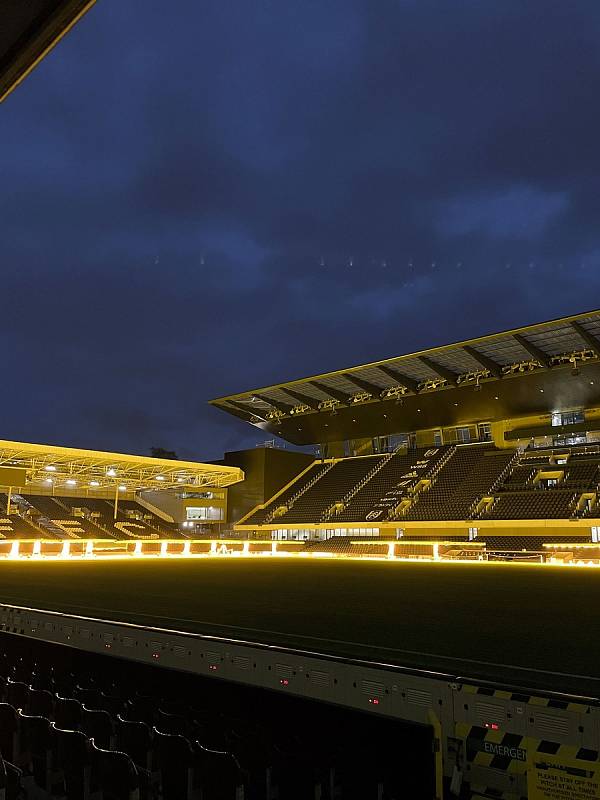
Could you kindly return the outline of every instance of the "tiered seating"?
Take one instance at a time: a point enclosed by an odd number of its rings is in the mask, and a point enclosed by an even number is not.
[[[506,492],[499,495],[491,507],[482,515],[482,519],[541,519],[568,518],[574,514],[577,494],[570,489],[555,489],[542,489],[535,491],[513,492]]]
[[[407,520],[463,520],[467,519],[474,504],[489,491],[494,482],[500,475],[514,454],[510,452],[496,451],[490,446],[473,445],[459,448],[443,466],[431,488],[427,491],[417,496],[416,501],[403,518]]]
[[[376,520],[386,520],[389,512],[399,504],[403,497],[407,496],[419,480],[432,474],[442,458],[448,453],[448,446],[428,449],[416,449],[407,454],[395,454],[387,462],[384,467],[357,492],[343,511],[335,516],[336,522]]]
[[[336,500],[340,500],[349,491],[385,456],[368,456],[343,459],[335,463],[334,467],[324,474],[311,488],[298,498],[290,510],[279,519],[286,524],[299,522],[318,523],[322,515]]]
[[[170,673],[157,667],[137,665],[52,647],[41,648],[41,661],[33,662],[28,650],[38,644],[11,639],[10,656],[0,653],[0,745],[4,758],[13,764],[13,781],[27,783],[31,797],[56,797],[79,800],[92,796],[109,800],[240,800],[259,800],[277,797],[287,800],[312,800],[316,797],[370,797],[423,796],[412,792],[412,781],[398,761],[388,768],[394,746],[407,746],[401,731],[392,738],[392,723],[293,698],[205,680],[183,673]],[[429,782],[430,776],[421,774],[419,780]]]
[[[47,530],[49,536],[55,535],[62,538],[109,538],[110,533],[98,526],[87,516],[73,515],[70,506],[65,502],[66,498],[62,498],[43,495],[32,495],[28,494],[23,496],[30,505],[38,512],[40,519],[39,526]]]
[[[60,501],[71,509],[81,509],[103,529],[103,536],[108,531],[112,537],[124,539],[130,537],[153,538],[178,536],[177,527],[161,521],[162,525],[152,524],[159,518],[152,514],[134,501],[120,500],[117,518],[114,518],[114,507],[112,501],[99,498],[91,498],[61,497]]]
[[[566,537],[538,536],[487,536],[485,532],[481,532],[480,539],[485,542],[487,551],[520,551],[524,550],[541,553],[547,553],[547,548],[544,548],[543,544],[563,543]],[[582,536],[580,537],[569,537],[569,541],[572,541],[576,548],[576,543],[589,542],[589,537]]]
[[[44,534],[25,518],[17,514],[6,515],[8,498],[6,494],[0,494],[0,539],[23,539],[44,538]],[[47,538],[54,538],[50,536]]]
[[[354,556],[385,555],[388,549],[386,542],[371,544],[352,544],[352,542],[360,542],[360,538],[348,536],[333,536],[326,540],[309,542],[305,544],[304,550],[310,552],[327,552],[342,555]],[[367,540],[373,543],[373,537]]]
[[[295,481],[277,497],[264,506],[266,507],[257,509],[248,518],[244,520],[244,524],[254,524],[258,525],[265,524],[267,518],[274,509],[282,505],[286,505],[290,498],[300,491],[312,480],[320,473],[323,473],[328,466],[322,462],[314,462],[302,476]]]

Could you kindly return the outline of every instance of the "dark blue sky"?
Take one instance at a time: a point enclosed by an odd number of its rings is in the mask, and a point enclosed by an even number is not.
[[[209,458],[265,438],[206,404],[213,397],[596,307],[600,285],[600,7],[598,0],[504,0],[500,3],[440,0],[180,0],[175,5],[151,0],[99,1],[89,14],[0,109],[0,210],[2,386],[2,438],[142,452],[155,445],[176,449],[181,456]]]

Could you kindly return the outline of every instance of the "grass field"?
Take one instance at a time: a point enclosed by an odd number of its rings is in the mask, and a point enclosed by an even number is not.
[[[440,671],[533,687],[600,696],[600,572],[593,569],[538,568],[522,565],[406,563],[335,561],[294,561],[282,559],[209,559],[205,560],[84,562],[0,562],[0,602],[11,603],[200,633],[228,635],[238,638]]]

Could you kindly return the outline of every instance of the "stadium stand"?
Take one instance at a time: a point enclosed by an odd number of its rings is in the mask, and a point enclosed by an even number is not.
[[[402,518],[408,520],[440,520],[467,519],[472,508],[479,498],[487,492],[513,457],[513,452],[496,452],[491,445],[470,445],[456,448],[429,489],[416,497],[414,503]]]
[[[451,457],[454,448],[446,447],[425,449],[416,449],[405,454],[396,453],[387,458],[373,477],[360,483],[348,499],[342,498],[344,507],[339,513],[335,513],[336,522],[377,520],[382,518],[386,520],[403,499],[411,494],[420,480],[433,480],[447,458]]]
[[[0,654],[0,746],[13,791],[5,800],[17,800],[24,785],[44,796],[78,800],[95,797],[115,800],[260,800],[277,797],[288,800],[312,800],[316,797],[396,797],[401,784],[415,798],[428,797],[430,774],[412,776],[389,766],[390,755],[406,735],[395,724],[318,704],[226,684],[219,686],[196,677],[80,653],[61,652],[51,647],[32,652],[25,643],[4,638],[6,643]],[[383,734],[387,726],[390,745],[373,736],[375,729]],[[5,780],[0,766],[0,788]]]
[[[6,494],[0,493],[0,538],[13,539],[40,538],[54,538],[54,536],[37,527],[31,518],[25,516],[16,503],[11,503],[11,513],[6,515],[6,510],[8,502],[8,498]]]
[[[34,510],[33,517],[39,527],[47,531],[51,535],[61,538],[103,538],[110,537],[111,533],[104,527],[94,523],[84,512],[74,514],[72,508],[65,502],[66,498],[29,494],[22,497]],[[37,518],[35,512],[38,512]]]

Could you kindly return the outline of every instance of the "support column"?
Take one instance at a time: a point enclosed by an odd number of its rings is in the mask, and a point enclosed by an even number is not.
[[[435,542],[433,545],[433,559],[435,560],[439,560],[439,543]]]
[[[61,553],[61,557],[66,558],[70,557],[70,541],[66,540],[63,543]]]
[[[7,517],[10,513],[10,509],[12,492],[12,486],[10,486],[9,488],[8,486],[7,499],[7,504],[6,511]]]
[[[388,558],[392,559],[395,558],[395,542],[389,542],[388,545]]]
[[[117,519],[118,511],[118,499],[119,495],[118,493],[119,491],[118,484],[115,484],[115,489],[114,510],[114,517],[115,521]]]

